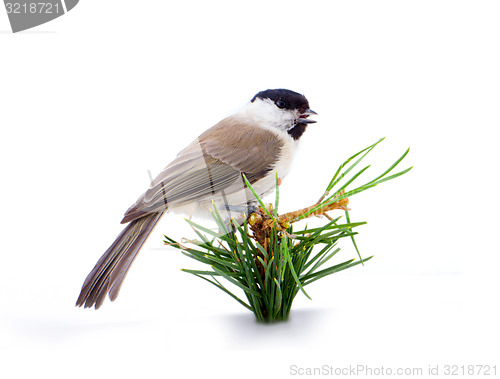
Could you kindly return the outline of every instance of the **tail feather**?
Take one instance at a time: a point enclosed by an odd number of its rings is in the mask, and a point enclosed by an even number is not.
[[[162,216],[164,212],[158,212],[133,221],[128,224],[113,243],[101,257],[96,264],[85,280],[76,305],[88,308],[95,306],[96,310],[102,305],[108,292],[111,300],[115,300],[118,295],[121,285],[130,267],[145,241],[156,225]]]

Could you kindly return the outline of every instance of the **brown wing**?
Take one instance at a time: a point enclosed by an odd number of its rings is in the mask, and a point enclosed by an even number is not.
[[[281,140],[272,132],[258,127],[232,121],[232,119],[225,119],[204,133],[179,154],[154,180],[150,187],[126,213],[122,221],[124,223],[140,218],[151,213],[166,210],[169,205],[178,204],[204,198],[224,189],[228,189],[232,184],[241,179],[241,173],[245,173],[246,177],[252,184],[263,177],[268,171],[272,170],[274,164],[278,159],[282,145]]]

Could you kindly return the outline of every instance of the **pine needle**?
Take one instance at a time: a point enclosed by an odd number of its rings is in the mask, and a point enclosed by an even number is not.
[[[181,250],[184,255],[210,266],[208,270],[183,270],[212,284],[253,312],[258,321],[269,322],[286,320],[289,316],[294,298],[300,292],[310,299],[303,287],[325,277],[367,262],[372,256],[363,259],[354,237],[358,231],[352,231],[367,222],[351,222],[347,205],[351,197],[380,184],[398,177],[410,171],[411,167],[391,175],[387,175],[402,162],[408,153],[409,149],[385,171],[363,185],[353,188],[348,188],[368,170],[369,165],[356,172],[352,170],[385,138],[382,139],[353,155],[340,165],[317,203],[297,211],[279,215],[278,211],[280,194],[279,187],[280,179],[276,176],[276,189],[274,209],[268,209],[244,175],[242,175],[246,185],[255,197],[260,207],[240,226],[233,219],[229,225],[222,218],[214,203],[211,215],[219,228],[219,232],[186,219],[201,240],[187,241],[189,246],[180,244],[165,235],[165,243]],[[359,259],[353,259],[327,266],[340,253],[340,248],[336,246],[341,238],[350,238]],[[328,222],[320,227],[309,229],[305,228],[293,230],[293,223],[313,215],[328,215]],[[230,283],[246,297],[246,301],[218,281],[216,277]],[[345,222],[340,224],[341,216],[333,218],[325,212],[344,210]],[[345,184],[339,185],[341,179],[345,179]]]

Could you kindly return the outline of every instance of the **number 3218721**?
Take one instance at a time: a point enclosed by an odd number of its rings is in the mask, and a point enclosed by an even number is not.
[[[497,374],[497,369],[496,365],[492,366],[488,365],[444,365],[444,375],[453,375],[470,376],[474,375],[487,376],[491,375],[496,376]]]
[[[5,3],[6,9],[7,9],[7,13],[12,14],[43,14],[41,13],[49,14],[56,13],[57,15],[60,11],[60,7],[58,3],[31,2],[33,3]]]

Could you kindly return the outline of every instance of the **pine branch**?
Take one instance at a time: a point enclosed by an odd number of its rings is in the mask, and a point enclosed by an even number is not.
[[[276,177],[276,196],[274,205],[265,205],[244,176],[245,182],[261,206],[241,225],[235,224],[228,228],[214,204],[212,215],[220,231],[217,232],[188,220],[201,240],[183,240],[183,245],[166,236],[164,243],[181,250],[184,255],[210,266],[210,270],[183,270],[212,284],[253,312],[258,321],[267,322],[288,319],[293,300],[299,292],[310,298],[304,289],[306,285],[333,274],[366,262],[373,257],[362,258],[355,241],[357,232],[353,230],[366,222],[351,222],[347,206],[350,197],[407,173],[412,167],[391,175],[387,176],[407,155],[408,150],[392,165],[379,176],[354,189],[347,188],[352,182],[363,174],[370,166],[366,166],[349,177],[348,175],[383,139],[355,154],[341,164],[317,203],[299,210],[279,215],[278,211],[279,197],[279,181]],[[331,259],[338,254],[340,248],[333,249],[341,239],[346,237],[351,239],[360,260],[352,259],[324,268]],[[293,223],[312,216],[324,216],[329,220],[326,224],[318,228],[293,230]],[[344,210],[346,217],[346,223],[338,223],[341,217],[333,218],[326,213],[335,210]],[[246,301],[220,282],[217,277],[226,281],[237,290],[243,291]],[[344,184],[335,189],[342,179],[346,180]]]

